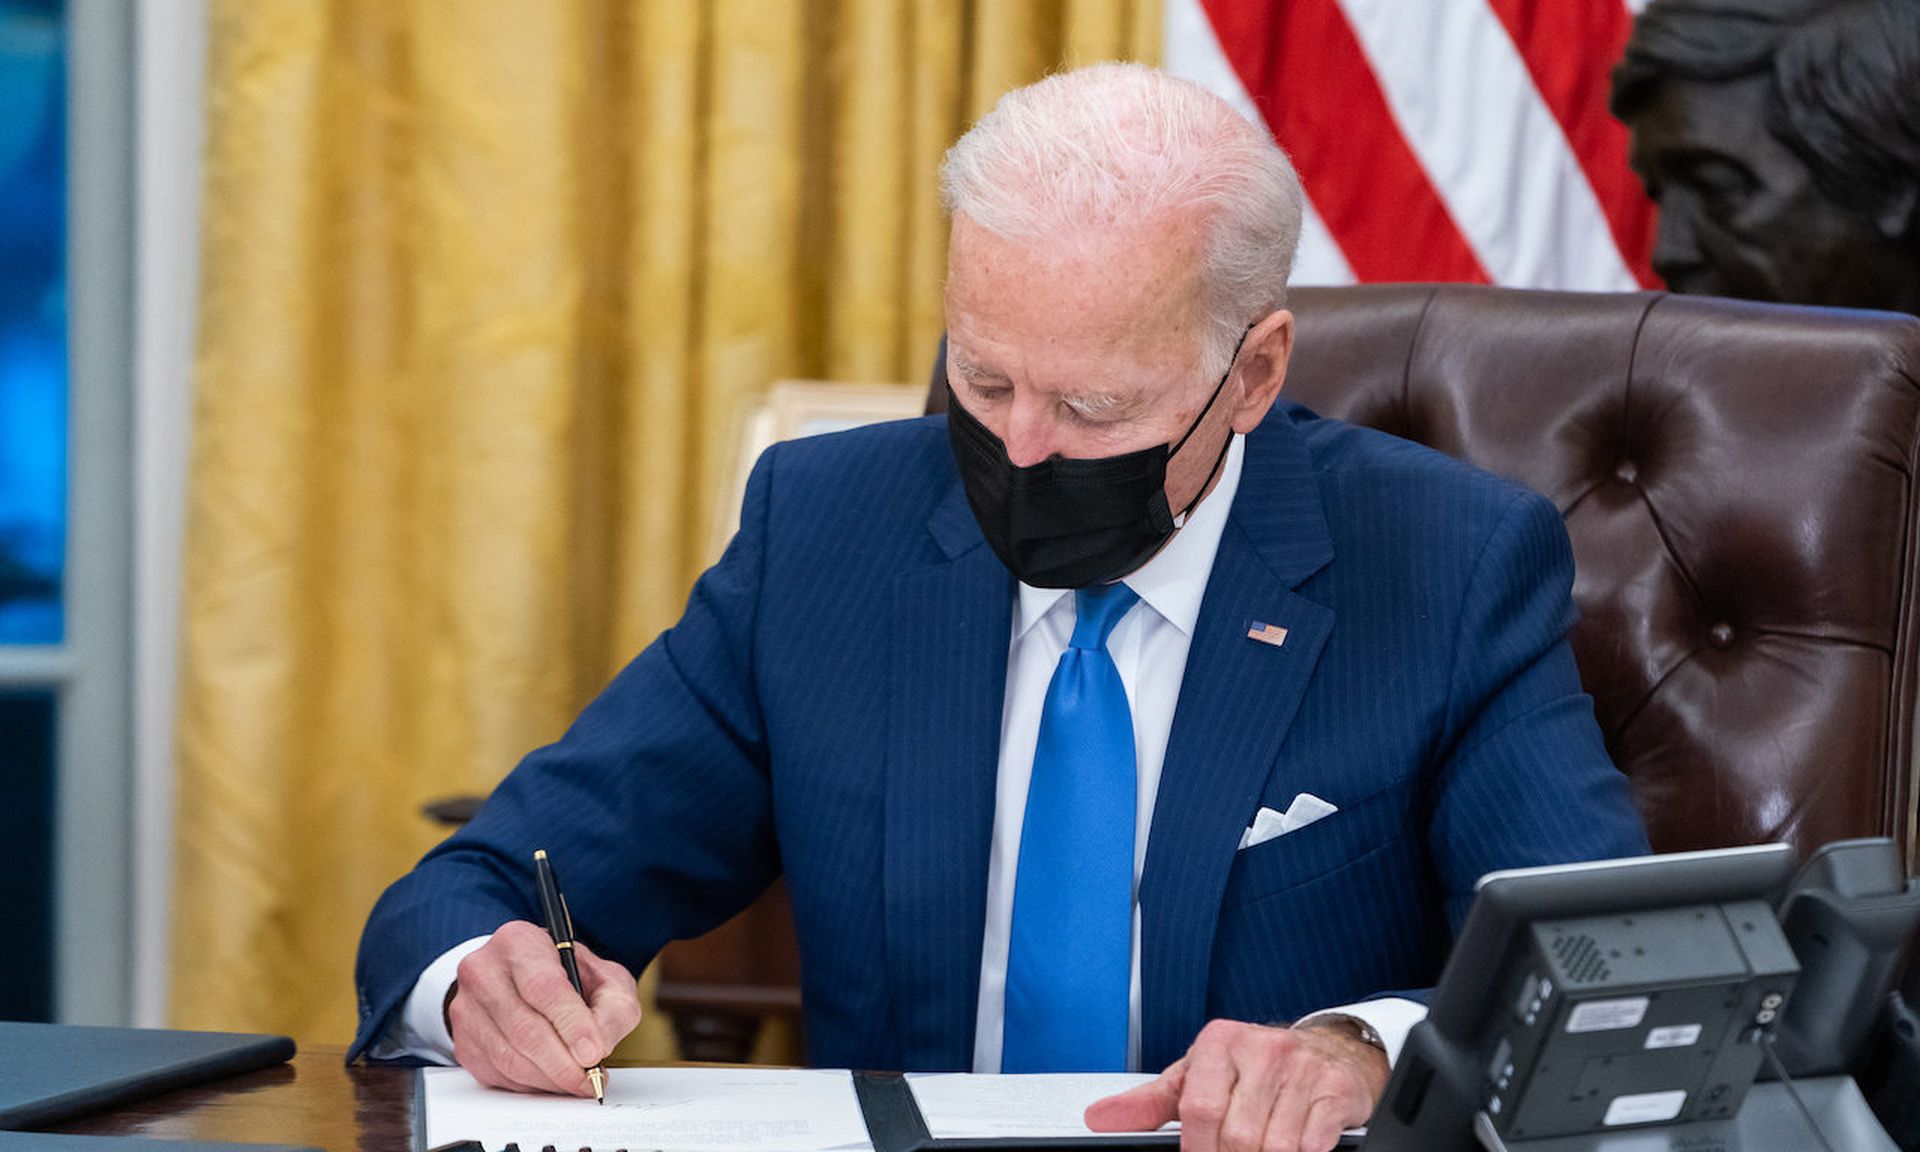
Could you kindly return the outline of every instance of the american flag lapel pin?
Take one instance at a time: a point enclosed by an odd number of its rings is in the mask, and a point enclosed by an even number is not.
[[[1288,629],[1281,626],[1253,621],[1247,635],[1249,639],[1276,647],[1283,646],[1288,635]]]

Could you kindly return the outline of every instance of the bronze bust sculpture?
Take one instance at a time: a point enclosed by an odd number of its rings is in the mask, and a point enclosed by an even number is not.
[[[1623,60],[1613,73],[1612,111],[1631,131],[1631,162],[1661,210],[1652,265],[1675,292],[1920,312],[1920,0],[1655,0],[1636,20]]]

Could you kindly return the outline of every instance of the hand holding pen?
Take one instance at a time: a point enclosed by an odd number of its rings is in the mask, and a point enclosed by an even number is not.
[[[583,1004],[587,1003],[587,994],[582,982],[575,954],[575,943],[569,910],[559,890],[546,850],[540,849],[534,853],[536,879],[543,915],[567,977]],[[604,1106],[605,1068],[599,1059],[584,1069],[597,1101]]]
[[[548,912],[545,919],[558,936],[528,921],[512,921],[494,932],[484,945],[463,959],[445,1009],[456,1060],[485,1085],[516,1090],[584,1096],[605,1090],[584,1069],[599,1070],[604,1057],[638,1022],[641,1014],[633,974],[619,963],[596,956],[583,942],[557,950],[558,938],[571,939],[570,924]],[[551,862],[536,858],[536,882],[543,870],[551,880]],[[552,898],[563,915],[567,908],[555,885]]]

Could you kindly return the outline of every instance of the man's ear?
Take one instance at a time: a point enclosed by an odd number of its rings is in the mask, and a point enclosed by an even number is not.
[[[1256,324],[1247,337],[1235,369],[1240,378],[1242,394],[1233,414],[1232,425],[1236,432],[1249,433],[1264,419],[1283,388],[1294,340],[1294,316],[1285,309],[1273,312]]]

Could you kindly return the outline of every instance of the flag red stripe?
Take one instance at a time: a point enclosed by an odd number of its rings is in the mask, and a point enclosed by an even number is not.
[[[1650,262],[1655,222],[1654,208],[1628,164],[1628,131],[1607,111],[1611,66],[1620,58],[1631,27],[1631,16],[1622,0],[1487,0],[1517,47],[1542,98],[1562,128],[1594,192],[1628,268],[1644,287],[1659,286]]]
[[[1220,46],[1272,132],[1291,155],[1306,191],[1360,281],[1408,280],[1486,282],[1490,279],[1401,133],[1358,40],[1334,0],[1293,0],[1279,5],[1260,0],[1201,0]]]

